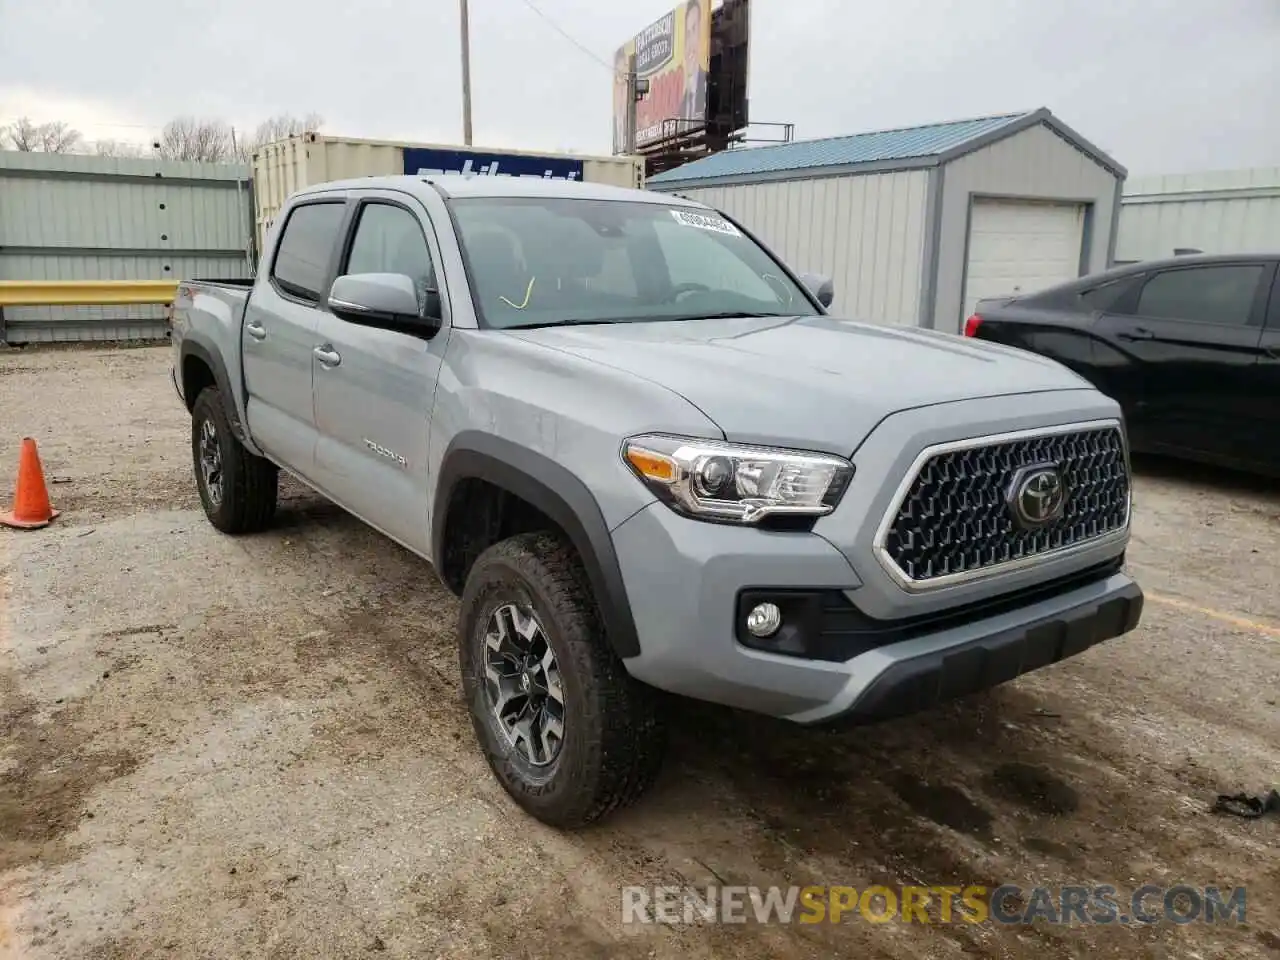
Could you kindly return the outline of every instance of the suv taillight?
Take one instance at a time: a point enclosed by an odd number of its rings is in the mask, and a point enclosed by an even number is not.
[[[964,326],[963,335],[966,337],[976,337],[980,326],[984,319],[978,314],[975,313],[967,318]]]

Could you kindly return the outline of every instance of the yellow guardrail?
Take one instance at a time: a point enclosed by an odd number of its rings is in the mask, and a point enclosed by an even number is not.
[[[77,281],[0,281],[0,307],[147,304],[168,304],[174,301],[178,281],[115,281],[99,280]]]

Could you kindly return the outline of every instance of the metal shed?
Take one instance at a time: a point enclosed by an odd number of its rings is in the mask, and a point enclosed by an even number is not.
[[[834,312],[855,318],[957,332],[979,298],[1035,289],[1105,268],[1112,262],[1125,168],[1042,108],[1034,111],[849,136],[722,152],[649,178],[648,189],[676,193],[722,210],[755,232],[797,270],[820,272],[834,278]]]

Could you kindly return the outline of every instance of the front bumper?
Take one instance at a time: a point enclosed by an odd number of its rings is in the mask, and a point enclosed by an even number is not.
[[[632,676],[669,692],[811,724],[843,719],[866,722],[909,713],[1007,681],[1021,674],[1058,661],[1135,628],[1142,611],[1142,590],[1115,566],[1091,579],[1074,579],[1060,589],[1035,592],[1022,603],[978,609],[970,615],[938,619],[937,628],[912,629],[846,659],[819,659],[754,650],[738,640],[736,623],[739,594],[745,590],[838,591],[857,607],[863,585],[843,554],[817,534],[771,532],[688,520],[655,502],[616,528],[614,540],[641,646],[641,655],[624,661]]]
[[[995,686],[1031,671],[1075,655],[1099,643],[1131,631],[1139,623],[1144,599],[1140,587],[1122,573],[1107,578],[1099,595],[1047,615],[967,640],[914,653],[887,648],[864,655],[873,658],[879,655],[883,667],[871,682],[854,684],[839,701],[793,719],[804,723],[832,719],[852,723],[873,722],[916,712]]]

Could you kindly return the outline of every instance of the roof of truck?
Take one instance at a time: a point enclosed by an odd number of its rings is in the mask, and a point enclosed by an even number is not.
[[[393,189],[413,193],[434,187],[447,197],[454,198],[474,197],[501,198],[535,197],[643,202],[666,205],[703,206],[694,202],[664,194],[597,183],[575,182],[545,178],[452,174],[416,175],[366,177],[328,182],[311,186],[300,193],[312,193],[336,190],[359,189]]]

